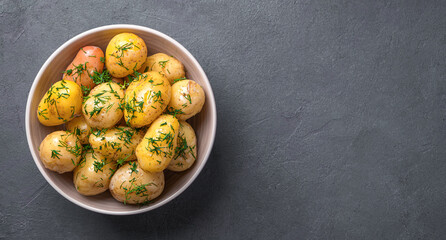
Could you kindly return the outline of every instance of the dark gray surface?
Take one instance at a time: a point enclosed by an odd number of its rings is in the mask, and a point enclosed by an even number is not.
[[[446,1],[419,1],[304,1],[263,3],[239,1],[199,1],[194,3],[155,1],[146,2],[100,1],[92,5],[79,1],[12,1],[0,1],[0,81],[1,111],[0,238],[107,238],[139,237],[167,239],[440,239],[446,236],[446,113]],[[48,56],[68,39],[88,29],[114,23],[130,23],[154,28],[175,38],[194,55],[206,71],[213,87],[218,107],[218,130],[213,152],[204,170],[191,187],[175,200],[161,208],[145,214],[123,217],[100,215],[78,207],[66,200],[50,187],[35,167],[25,137],[24,116],[26,99],[34,77]]]

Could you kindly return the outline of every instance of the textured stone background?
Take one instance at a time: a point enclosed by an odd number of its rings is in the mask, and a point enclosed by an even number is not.
[[[112,239],[136,237],[167,239],[442,239],[446,234],[446,80],[446,1],[269,1],[198,1],[187,3],[183,1],[96,1],[90,4],[79,1],[0,1],[0,95],[1,99],[0,186],[0,239],[46,238],[97,239],[106,237]],[[191,187],[175,200],[161,208],[145,214],[123,217],[100,215],[80,208],[66,200],[48,185],[35,166],[28,149],[24,124],[26,99],[33,80],[40,67],[53,51],[70,38],[88,29],[114,23],[130,23],[155,28],[175,38],[191,52],[203,66],[212,84],[217,102],[219,127],[213,152],[204,170]]]

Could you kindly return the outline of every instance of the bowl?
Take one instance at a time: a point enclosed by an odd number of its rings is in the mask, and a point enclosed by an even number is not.
[[[203,168],[211,152],[216,132],[216,107],[212,88],[201,66],[188,50],[172,38],[158,31],[142,26],[122,24],[109,25],[92,29],[82,33],[70,39],[57,49],[45,62],[35,78],[28,96],[25,121],[28,144],[33,158],[40,172],[51,186],[65,198],[79,206],[98,213],[116,215],[128,215],[146,212],[157,208],[171,201],[185,190],[194,180]],[[165,171],[165,178],[166,184],[163,193],[151,203],[143,206],[133,205],[126,205],[114,199],[108,191],[99,195],[87,197],[79,194],[75,189],[72,179],[72,173],[59,174],[46,169],[39,158],[38,147],[47,134],[63,128],[63,126],[49,127],[40,124],[37,117],[37,109],[39,102],[51,85],[62,78],[62,73],[82,46],[93,45],[101,47],[104,52],[110,39],[117,33],[130,32],[136,34],[144,40],[148,48],[149,55],[160,52],[173,56],[183,63],[187,72],[186,77],[194,80],[202,86],[207,98],[202,111],[188,121],[196,131],[198,153],[197,160],[191,168],[181,173],[176,173],[169,171]]]

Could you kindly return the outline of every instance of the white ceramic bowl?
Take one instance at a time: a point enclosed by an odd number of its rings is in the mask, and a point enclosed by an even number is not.
[[[38,168],[49,184],[63,196],[72,202],[82,207],[99,213],[117,215],[128,215],[146,212],[164,205],[182,193],[196,178],[204,166],[210,154],[214,142],[216,130],[216,109],[214,97],[210,84],[202,68],[193,56],[180,44],[169,36],[155,30],[145,27],[133,25],[123,25],[109,25],[86,31],[72,38],[57,49],[47,60],[41,68],[36,77],[31,88],[28,98],[26,112],[26,131],[29,147],[34,160]],[[47,170],[39,159],[38,147],[45,136],[51,132],[62,128],[62,126],[54,127],[47,127],[40,124],[37,118],[37,109],[39,101],[52,84],[62,78],[62,73],[82,46],[93,45],[101,47],[104,51],[110,39],[117,34],[124,32],[131,32],[141,37],[148,47],[149,55],[158,52],[162,52],[173,56],[183,63],[187,71],[187,77],[196,81],[202,86],[206,94],[206,101],[201,113],[194,117],[189,121],[195,129],[198,141],[198,157],[192,168],[179,174],[165,170],[166,185],[163,193],[150,204],[142,206],[125,205],[115,200],[108,191],[97,196],[90,197],[82,196],[75,190],[72,180],[72,173],[60,174]]]

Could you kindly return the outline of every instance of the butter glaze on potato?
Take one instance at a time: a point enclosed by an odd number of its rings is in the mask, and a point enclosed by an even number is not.
[[[81,143],[82,144],[87,144],[89,143],[88,139],[91,132],[91,128],[90,127],[83,116],[82,115],[77,117],[66,123],[66,126],[67,130],[74,134],[76,136],[77,136]]]
[[[142,73],[152,71],[158,72],[165,76],[169,80],[170,84],[173,84],[175,80],[180,79],[185,77],[185,70],[183,64],[175,58],[166,54],[162,53],[156,53],[156,54],[149,56],[141,67],[138,72]]]
[[[110,183],[109,188],[112,195],[115,199],[126,204],[145,204],[157,197],[162,193],[165,185],[165,181],[163,172],[154,173],[143,171],[137,162],[129,162],[119,168],[113,176]]]
[[[39,150],[40,158],[45,167],[50,170],[60,173],[70,172],[75,168],[81,158],[82,150],[82,146],[79,141],[77,137],[71,133],[66,131],[55,131],[46,136],[40,145]]]
[[[143,129],[135,129],[128,127],[121,126],[113,128],[95,131],[90,135],[89,140],[90,143],[95,152],[100,153],[105,157],[109,159],[122,162],[127,161],[136,160],[135,150],[137,146],[141,141],[145,133]]]
[[[168,81],[164,76],[157,72],[147,72],[142,74],[128,86],[125,92],[124,109],[124,115],[127,125],[138,128],[151,124],[154,120],[162,114],[171,99],[171,87]]]
[[[167,168],[167,167],[174,156],[177,145],[179,128],[179,121],[171,115],[164,114],[155,120],[150,126],[143,139],[137,147],[136,150],[136,155],[141,168],[150,172],[160,172]]]
[[[124,92],[121,87],[117,84],[113,82],[108,82],[97,85],[84,99],[84,102],[82,108],[82,112],[87,122],[91,127],[100,129],[105,128],[109,128],[115,126],[121,119],[123,115],[122,107],[122,103],[124,98]]]
[[[86,46],[81,48],[71,63],[67,67],[62,79],[66,80],[73,81],[80,85],[90,89],[94,88],[96,85],[90,76],[94,76],[95,72],[102,73],[104,66],[104,54],[100,47],[92,46]]]
[[[106,49],[105,64],[111,75],[116,78],[122,78],[138,70],[142,65],[145,61],[147,56],[147,48],[145,43],[143,39],[132,33],[122,33],[113,37],[110,41]]]
[[[177,82],[172,85],[172,91],[171,100],[169,103],[168,110],[170,113],[174,113],[176,117],[180,120],[187,120],[195,115],[200,112],[205,102],[205,94],[202,88],[199,84],[194,81],[190,80],[183,80]]]
[[[179,172],[184,171],[190,168],[194,163],[197,157],[197,142],[196,135],[194,130],[190,124],[184,121],[180,121],[180,124],[178,136],[178,141],[174,156],[167,168],[167,169],[172,171]]]
[[[69,81],[62,80],[53,84],[43,97],[40,102],[38,106],[37,113],[38,119],[40,123],[46,126],[57,126],[69,121],[75,117],[80,114],[82,105],[82,91],[80,86],[73,82]]]
[[[116,162],[111,160],[107,159],[99,153],[91,151],[86,153],[75,169],[73,173],[73,180],[76,190],[81,194],[87,196],[91,196],[99,194],[108,190],[111,178],[117,167]]]

